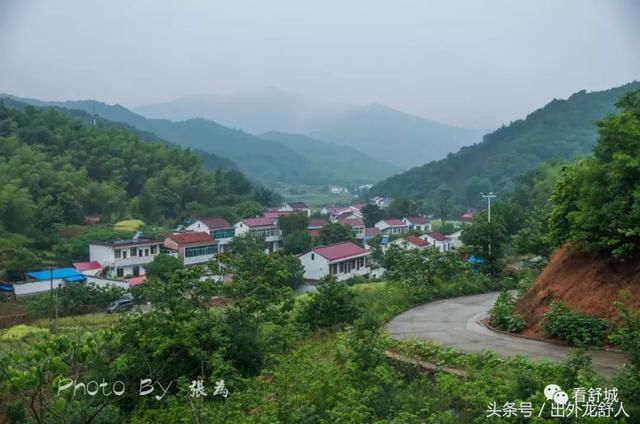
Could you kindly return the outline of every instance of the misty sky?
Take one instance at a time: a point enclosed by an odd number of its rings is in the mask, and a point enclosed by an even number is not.
[[[165,101],[190,94],[243,92],[275,87],[303,96],[315,103],[347,105],[378,102],[424,117],[462,126],[493,127],[521,117],[555,97],[565,97],[579,89],[598,90],[640,79],[640,2],[633,0],[520,1],[330,0],[135,1],[58,1],[0,0],[0,91],[22,96],[57,100],[90,98],[132,106]]]

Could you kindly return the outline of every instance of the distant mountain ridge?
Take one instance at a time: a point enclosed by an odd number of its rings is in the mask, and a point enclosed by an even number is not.
[[[335,184],[346,184],[353,181],[353,175],[357,175],[361,180],[356,182],[365,183],[369,181],[378,181],[400,170],[397,166],[374,158],[353,148],[325,142],[300,134],[293,134],[271,131],[259,136],[262,138],[279,142],[308,158],[313,158],[313,165],[323,174],[330,175]]]
[[[463,148],[446,158],[419,166],[380,182],[371,189],[371,195],[405,195],[433,199],[440,190],[450,190],[453,194],[458,206],[477,206],[481,200],[479,192],[491,190],[501,194],[511,191],[517,177],[546,161],[567,160],[589,154],[596,140],[595,122],[616,110],[615,103],[624,94],[640,87],[640,82],[632,82],[622,86],[602,91],[588,92],[584,90],[575,93],[565,100],[554,99],[543,107],[531,113],[525,118],[511,123],[485,136],[483,142]]]
[[[270,130],[293,131],[299,128],[301,117],[301,100],[295,95],[276,88],[255,92],[239,93],[231,95],[199,94],[186,96],[167,102],[139,106],[131,110],[150,119],[166,119],[174,121],[181,121],[193,118],[200,118],[209,119],[228,127],[241,129],[252,134],[259,134]]]
[[[239,169],[260,182],[277,182],[311,184],[332,184],[338,182],[348,182],[353,183],[377,181],[368,179],[369,172],[363,178],[354,171],[349,174],[343,175],[340,181],[335,180],[333,173],[328,174],[323,171],[323,167],[314,166],[314,158],[308,158],[287,146],[281,143],[251,135],[240,130],[231,129],[209,120],[198,118],[176,122],[160,119],[148,119],[131,111],[120,105],[110,105],[92,100],[70,101],[53,101],[49,102],[0,94],[0,97],[6,97],[37,106],[57,107],[80,110],[98,115],[108,120],[128,124],[139,130],[152,133],[165,140],[187,147],[200,150],[230,159],[238,165]],[[399,169],[381,167],[379,174],[379,180],[392,174]]]
[[[460,128],[425,119],[420,117],[396,110],[382,104],[375,103],[340,113],[320,124],[316,124],[315,129],[306,132],[311,136],[333,143],[350,146],[361,151],[366,151],[370,156],[393,163],[402,168],[407,168],[442,158],[464,146],[479,142],[488,130]]]

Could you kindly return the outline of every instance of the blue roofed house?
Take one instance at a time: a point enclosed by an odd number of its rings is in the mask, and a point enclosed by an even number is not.
[[[54,289],[72,283],[81,283],[86,281],[86,277],[74,268],[69,267],[65,268],[61,268],[46,270],[29,272],[25,274],[25,281],[14,284],[15,295],[18,296],[34,294],[48,291],[53,287]]]

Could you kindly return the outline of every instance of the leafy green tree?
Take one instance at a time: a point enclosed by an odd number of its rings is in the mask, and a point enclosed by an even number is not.
[[[164,254],[160,254],[155,257],[151,263],[145,265],[145,275],[149,278],[156,278],[160,280],[166,280],[179,269],[182,268],[182,264],[179,259],[171,255]]]
[[[385,217],[384,211],[378,206],[374,204],[370,204],[362,208],[363,220],[366,227],[373,227],[374,225]]]
[[[550,229],[551,239],[556,246],[568,241],[582,250],[599,252],[621,259],[626,259],[638,251],[640,244],[640,191],[636,182],[640,179],[640,110],[639,106],[640,90],[624,95],[617,104],[621,111],[617,114],[609,116],[598,123],[598,140],[594,149],[594,156],[565,169],[560,180],[557,184],[551,199]]]
[[[309,250],[312,244],[312,239],[310,234],[305,230],[298,230],[283,237],[283,244],[285,253],[290,254],[298,254],[303,253]]]
[[[266,247],[264,238],[254,235],[250,233],[246,233],[246,234],[234,237],[230,245],[231,249],[234,253],[241,254],[254,251],[264,251]]]
[[[283,216],[278,219],[278,225],[282,232],[284,238],[291,234],[295,232],[306,231],[308,226],[308,217],[303,214],[292,214]]]
[[[350,323],[358,316],[359,312],[355,299],[355,296],[350,287],[343,283],[338,282],[333,276],[328,276],[321,279],[317,287],[317,292],[312,294],[309,302],[305,304],[298,318],[300,322],[309,325],[311,329],[330,327],[345,323]]]
[[[503,261],[503,257],[506,252],[508,237],[506,230],[500,219],[496,216],[492,215],[492,221],[488,222],[486,213],[482,212],[475,217],[473,225],[466,225],[462,232],[461,239],[472,254],[484,261],[483,267],[486,272],[492,275],[496,275],[500,272]]]
[[[352,230],[350,226],[339,223],[330,223],[321,228],[319,238],[319,244],[324,245],[335,243],[355,240]]]

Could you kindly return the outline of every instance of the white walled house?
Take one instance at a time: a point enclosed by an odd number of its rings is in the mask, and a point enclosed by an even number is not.
[[[289,202],[284,205],[279,210],[284,211],[302,213],[308,216],[308,217],[311,216],[311,210],[309,206],[304,202]]]
[[[416,230],[414,231],[428,232],[432,230],[432,224],[428,221],[426,217],[418,216],[414,216],[412,217],[407,217],[403,218],[403,222],[407,225],[410,231]]]
[[[176,255],[185,266],[204,264],[210,261],[218,252],[218,242],[213,239],[207,232],[186,232],[184,233],[175,233],[167,237],[164,242],[164,247]]]
[[[441,251],[444,252],[451,250],[453,247],[453,243],[449,238],[438,232],[430,232],[420,237],[429,242],[429,245],[437,248]]]
[[[100,241],[91,242],[89,247],[90,261],[98,262],[103,267],[103,275],[108,278],[124,278],[130,276],[145,275],[144,265],[150,263],[160,253],[160,249],[162,245],[162,240],[137,239],[130,239],[128,240]]]
[[[361,218],[340,218],[336,221],[339,223],[351,227],[353,233],[356,239],[364,239],[365,235],[365,225]]]
[[[235,231],[235,237],[243,236],[249,234],[264,239],[266,244],[266,252],[271,253],[280,250],[282,246],[282,233],[277,224],[277,218],[261,217],[256,218],[247,218],[240,221],[234,225]]]
[[[458,230],[458,231],[447,236],[450,239],[451,243],[451,247],[455,249],[459,248],[463,246],[461,239],[462,230]]]
[[[408,235],[408,236],[394,240],[387,245],[386,248],[392,245],[394,245],[398,247],[406,250],[421,249],[428,247],[429,243],[425,240],[417,236],[413,235]]]
[[[351,242],[344,242],[323,246],[319,246],[306,253],[298,256],[305,270],[304,275],[305,280],[316,281],[326,276],[331,275],[335,276],[338,281],[346,280],[353,277],[360,276],[368,277],[371,270],[368,261],[369,251]]]
[[[216,216],[212,217],[206,217],[200,218],[192,223],[192,224],[186,227],[186,231],[199,232],[207,232],[213,239],[217,241],[219,253],[224,253],[229,249],[228,246],[231,242],[235,234],[234,226],[232,225],[222,217]]]
[[[379,221],[374,226],[379,229],[383,234],[403,234],[409,231],[409,226],[404,222],[400,219],[392,218]]]

